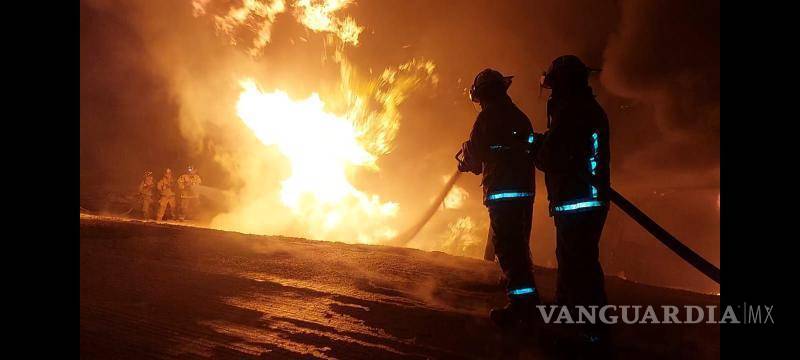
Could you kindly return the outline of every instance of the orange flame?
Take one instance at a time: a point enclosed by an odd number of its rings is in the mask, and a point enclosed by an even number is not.
[[[336,13],[350,5],[354,0],[327,0],[323,1],[305,0],[294,0],[290,2],[286,0],[243,0],[240,7],[231,7],[225,15],[214,15],[214,23],[218,31],[228,37],[232,45],[238,45],[238,31],[243,28],[254,29],[256,34],[247,50],[250,55],[255,56],[259,55],[263,49],[271,41],[272,27],[278,15],[292,9],[292,14],[296,20],[310,30],[317,32],[331,33],[337,37],[343,44],[358,45],[360,34],[365,30],[350,17],[339,18]],[[198,17],[206,15],[208,5],[211,0],[192,0],[193,16]]]
[[[243,90],[237,104],[237,114],[264,145],[275,146],[290,161],[292,174],[282,184],[280,196],[283,203],[302,219],[313,236],[325,239],[329,232],[343,225],[355,230],[357,239],[361,242],[370,242],[395,236],[396,231],[383,225],[388,218],[397,215],[398,205],[392,202],[382,202],[377,195],[368,195],[354,188],[347,179],[347,168],[363,166],[374,167],[376,159],[358,140],[359,132],[351,119],[324,111],[324,104],[316,93],[303,100],[293,100],[285,93],[280,90],[268,93],[261,92],[252,80],[242,81]],[[245,216],[258,216],[258,214],[241,214]]]
[[[327,32],[335,34],[343,43],[347,44],[358,45],[358,38],[364,28],[359,26],[352,18],[348,17],[341,19],[334,16],[335,12],[346,7],[354,1],[350,0],[330,0],[326,1],[298,0],[293,4],[296,9],[295,16],[297,20],[303,24],[309,29],[315,32]]]
[[[265,211],[281,212],[272,203],[276,197],[291,215],[289,220],[283,212],[268,221],[292,223],[293,235],[308,236],[318,239],[376,243],[396,237],[397,231],[389,225],[399,212],[399,205],[358,189],[348,179],[356,169],[379,170],[377,160],[392,151],[401,120],[399,107],[413,90],[425,83],[436,84],[435,64],[425,59],[413,59],[396,67],[388,67],[375,78],[362,78],[344,55],[344,45],[359,46],[359,36],[364,29],[348,16],[340,16],[339,12],[351,4],[353,0],[244,0],[240,6],[229,8],[226,14],[213,17],[217,30],[230,38],[233,45],[237,45],[237,33],[250,30],[257,33],[247,52],[255,57],[271,40],[271,29],[279,14],[288,13],[311,31],[333,34],[327,41],[338,41],[340,46],[330,47],[334,60],[339,66],[340,83],[336,92],[323,99],[317,92],[304,99],[293,99],[281,89],[267,92],[261,91],[254,80],[246,78],[239,81],[242,88],[236,107],[238,117],[265,147],[275,149],[288,161],[291,173],[273,193],[265,194],[263,188],[269,187],[251,171],[242,177],[246,183],[236,204],[226,213],[218,215],[212,222],[212,226],[231,230],[250,231],[264,231],[258,224],[264,221]],[[193,0],[194,16],[205,16],[210,0]],[[274,231],[287,231],[285,227]]]

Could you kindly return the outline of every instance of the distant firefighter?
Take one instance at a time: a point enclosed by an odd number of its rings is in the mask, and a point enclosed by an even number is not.
[[[145,171],[144,177],[139,186],[139,193],[141,201],[142,206],[143,218],[147,220],[151,220],[151,212],[153,200],[153,189],[155,185],[154,179],[151,171]]]
[[[182,219],[193,218],[199,202],[199,190],[198,188],[202,181],[200,176],[196,174],[193,166],[189,165],[187,168],[187,173],[181,175],[177,180],[179,192],[180,192],[181,204],[180,218]]]
[[[170,218],[175,218],[175,211],[176,203],[175,194],[172,188],[173,184],[173,179],[171,169],[167,168],[162,178],[157,182],[157,188],[160,194],[159,207],[157,218],[159,221],[163,220],[168,205]]]

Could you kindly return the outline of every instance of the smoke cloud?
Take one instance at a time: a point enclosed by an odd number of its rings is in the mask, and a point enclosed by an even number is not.
[[[604,55],[603,85],[614,94],[633,101],[631,105],[651,108],[651,116],[636,134],[628,134],[621,142],[628,143],[637,150],[623,166],[627,170],[634,167],[640,172],[675,171],[696,173],[713,172],[719,163],[719,134],[720,126],[719,95],[720,91],[719,2],[711,1],[698,2],[682,1],[628,1],[621,4],[621,19],[618,29],[609,39]],[[627,140],[636,138],[639,134],[640,143],[632,143]],[[626,125],[616,123],[616,129]],[[637,118],[630,121],[643,121]]]

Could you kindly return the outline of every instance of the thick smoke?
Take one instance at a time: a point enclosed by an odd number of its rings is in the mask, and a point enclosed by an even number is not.
[[[133,186],[145,168],[156,169],[174,165],[174,161],[185,160],[182,138],[178,130],[179,124],[175,120],[178,111],[166,78],[146,66],[150,61],[145,42],[126,19],[105,8],[92,8],[81,2],[81,44],[80,48],[81,84],[80,97],[81,137],[80,153],[81,167],[81,192],[96,192],[103,188],[126,186]]]
[[[615,164],[626,170],[640,172],[674,172],[709,173],[713,176],[705,182],[718,183],[719,150],[720,118],[719,96],[720,90],[719,1],[626,1],[621,4],[621,19],[617,30],[609,39],[605,54],[603,85],[614,94],[635,101],[630,105],[652,108],[650,119],[634,118],[629,121],[645,122],[644,126],[629,124],[640,131],[628,133],[620,129],[629,123],[615,123],[616,139],[625,144],[639,135],[640,143],[631,143],[636,151],[627,162]],[[695,184],[704,182],[693,179]]]

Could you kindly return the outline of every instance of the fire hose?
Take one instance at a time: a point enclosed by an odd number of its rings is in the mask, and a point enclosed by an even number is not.
[[[461,172],[457,170],[453,174],[436,197],[429,207],[423,214],[420,219],[405,231],[392,240],[390,244],[398,246],[404,246],[408,244],[430,220],[437,211],[440,206],[461,175]]]
[[[712,264],[672,235],[629,201],[615,190],[610,187],[610,200],[647,231],[668,248],[692,266],[718,284],[720,283],[720,269]]]
[[[676,238],[614,189],[610,187],[610,201],[618,207],[641,226],[669,249],[700,272],[718,284],[720,283],[720,269],[714,265]],[[457,170],[451,177],[430,207],[415,224],[395,239],[395,245],[405,245],[412,240],[429,221],[454,185],[460,176],[461,172]],[[457,160],[462,151],[455,155]]]

